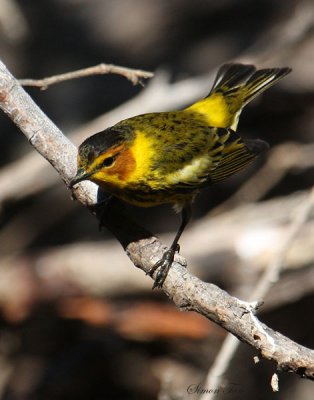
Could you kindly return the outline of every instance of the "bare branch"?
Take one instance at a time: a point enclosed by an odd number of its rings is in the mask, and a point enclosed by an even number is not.
[[[114,65],[101,63],[101,64],[95,66],[82,69],[48,77],[41,79],[20,79],[19,83],[24,86],[29,86],[38,87],[45,91],[49,86],[66,81],[85,77],[94,75],[113,74],[117,74],[123,76],[129,80],[135,85],[138,84],[142,84],[142,79],[147,79],[153,77],[154,74],[150,72],[141,70],[128,68]]]
[[[91,134],[106,128],[122,119],[124,119],[140,113],[155,111],[163,111],[172,108],[176,108],[192,102],[206,93],[206,86],[211,79],[208,74],[185,80],[174,84],[170,84],[168,74],[160,72],[145,88],[142,92],[135,97],[111,111],[104,114],[75,130],[67,135],[70,139],[77,142],[81,141]],[[33,152],[31,152],[20,159],[2,168],[0,175],[0,184],[1,188],[0,197],[0,210],[3,202],[9,199],[18,200],[45,188],[57,181],[57,177],[42,158]],[[24,170],[29,171],[26,177]],[[44,175],[45,179],[41,179]]]
[[[68,136],[72,138],[77,135],[79,141],[84,136],[101,130],[121,120],[137,114],[153,111],[162,111],[183,106],[207,94],[207,87],[209,88],[210,79],[214,78],[213,73],[189,79],[171,85],[161,72],[148,86],[145,90],[136,97],[112,111],[92,121]],[[264,34],[261,39],[256,41],[254,45],[245,51],[237,60],[245,62],[276,64],[291,61],[291,48],[301,46],[306,36],[311,34],[311,28],[313,21],[313,11],[312,2],[308,0],[299,2],[297,7],[291,11],[291,16],[285,17],[269,31],[267,39]],[[19,199],[44,188],[56,181],[56,176],[45,170],[45,180],[41,181],[37,178],[42,174],[42,169],[46,167],[42,160],[31,153],[20,160],[3,168],[0,174],[0,185],[2,189],[0,195],[0,210],[2,202],[8,199]],[[26,178],[24,172],[27,167],[29,173]],[[309,82],[305,81],[308,89]],[[14,184],[18,181],[21,186]],[[290,77],[290,84],[294,81]],[[262,186],[261,193],[264,190]],[[276,177],[277,175],[270,175]]]
[[[287,227],[291,225],[293,213],[306,201],[307,193],[303,192],[250,205],[245,205],[226,213],[209,218],[204,218],[190,225],[182,239],[181,245],[185,255],[189,261],[189,271],[207,281],[220,280],[227,275],[225,282],[230,291],[241,287],[241,293],[249,293],[252,285],[272,261],[286,239]],[[46,248],[38,253],[27,249],[29,245],[39,238],[48,226],[59,221],[74,205],[67,200],[60,209],[55,209],[54,204],[59,203],[66,193],[61,186],[51,191],[43,199],[42,209],[51,211],[42,218],[36,203],[27,207],[23,213],[13,217],[0,233],[0,263],[5,271],[10,271],[22,264],[26,253],[31,265],[36,266],[35,272],[42,288],[47,275],[54,280],[70,282],[85,293],[106,296],[113,293],[132,293],[136,291],[151,290],[150,278],[143,275],[141,271],[131,268],[132,264],[125,256],[117,240],[107,240],[86,242],[82,241],[60,247]],[[298,300],[314,290],[314,211],[295,239],[286,256],[284,268],[286,272],[267,294],[267,302],[262,306],[264,312]],[[1,274],[0,281],[9,281],[4,289],[14,293],[16,280],[8,280]],[[28,221],[37,218],[38,221],[27,234],[21,234]],[[165,242],[171,242],[171,233],[162,235]],[[17,256],[8,258],[13,249]],[[246,269],[250,270],[250,283],[246,273]],[[93,268],[89,268],[89,262],[92,258]],[[232,277],[228,271],[233,270]],[[210,268],[207,267],[210,259]]]
[[[249,298],[249,301],[260,300],[264,299],[270,289],[278,280],[280,272],[284,266],[284,261],[289,249],[300,230],[307,220],[314,205],[314,189],[311,189],[308,194],[307,198],[301,204],[294,214],[294,218],[282,243],[270,264],[258,281]],[[218,387],[223,376],[226,372],[235,353],[239,346],[240,342],[233,336],[228,334],[211,368],[208,373],[206,380],[205,387]],[[200,396],[200,400],[209,400],[214,398],[212,394]]]
[[[279,369],[293,372],[310,379],[314,379],[314,352],[298,344],[263,324],[255,317],[256,303],[248,303],[231,296],[213,284],[203,282],[187,272],[185,260],[181,257],[177,256],[164,285],[164,291],[181,310],[193,310],[207,317],[255,348],[259,350],[262,356],[275,361]],[[7,70],[4,65],[0,63],[0,106],[23,132],[30,142],[53,166],[59,173],[65,182],[69,182],[75,171],[76,149],[61,133],[33,102]],[[113,203],[107,207],[103,216],[106,227],[111,230],[123,246],[134,265],[147,272],[151,267],[162,255],[165,247],[160,241],[142,228],[131,222],[123,213],[119,204]],[[76,197],[85,205],[91,205],[96,202],[97,190],[96,185],[84,183],[77,186],[75,193]]]

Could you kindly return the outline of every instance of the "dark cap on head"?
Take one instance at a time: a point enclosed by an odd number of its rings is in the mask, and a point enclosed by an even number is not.
[[[120,144],[124,142],[129,141],[133,138],[133,131],[131,127],[127,126],[114,126],[109,128],[95,134],[85,140],[79,147],[79,155],[81,159],[85,159],[90,163],[94,158],[107,151],[108,149],[116,147]]]

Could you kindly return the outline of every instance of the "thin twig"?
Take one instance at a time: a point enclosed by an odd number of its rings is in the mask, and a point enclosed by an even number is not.
[[[211,76],[207,75],[190,78],[173,84],[169,82],[169,75],[161,72],[135,97],[119,106],[113,110],[105,113],[66,135],[77,143],[83,140],[89,135],[102,130],[112,125],[120,120],[142,113],[156,111],[164,111],[168,109],[181,107],[185,104],[191,103],[198,98],[206,94],[206,85],[209,85],[211,78],[214,78],[214,70]],[[8,199],[19,200],[38,191],[42,190],[51,185],[58,180],[58,177],[48,165],[46,161],[33,152],[31,152],[20,159],[11,163],[1,169],[0,174],[0,213],[2,204]],[[29,171],[26,177],[25,170]]]
[[[24,86],[28,86],[39,87],[43,90],[47,89],[51,85],[70,80],[77,79],[85,77],[94,75],[113,74],[117,74],[123,76],[132,82],[134,85],[139,84],[143,85],[143,79],[147,79],[153,77],[154,73],[142,70],[134,69],[108,64],[101,63],[101,64],[94,66],[82,69],[48,77],[41,79],[20,79],[19,83]]]
[[[296,373],[306,378],[314,379],[314,351],[304,347],[266,326],[255,317],[256,303],[248,303],[231,296],[213,284],[203,282],[188,272],[186,268],[186,261],[181,257],[177,255],[164,284],[163,290],[181,310],[193,310],[205,316],[258,350],[263,357],[275,361],[279,369]],[[61,133],[35,104],[2,63],[0,63],[0,106],[21,130],[29,140],[36,150],[46,158],[59,173],[63,180],[68,183],[75,173],[77,150]],[[102,222],[117,238],[136,267],[140,268],[147,273],[164,252],[165,246],[154,236],[128,219],[123,213],[122,207],[114,202],[108,205],[102,214]],[[97,186],[88,182],[77,185],[75,196],[85,205],[93,205],[97,200]]]
[[[292,221],[289,229],[283,241],[281,246],[266,270],[262,275],[249,297],[249,301],[260,300],[264,299],[269,290],[278,280],[280,272],[284,266],[285,257],[292,243],[309,217],[311,211],[314,205],[314,188],[311,188],[308,193],[308,196],[295,212],[295,215]],[[233,357],[239,346],[240,342],[235,336],[228,334],[210,370],[209,371],[205,381],[204,387],[208,389],[211,388],[211,389],[219,387],[221,381],[229,366]],[[214,394],[211,392],[200,397],[200,400],[209,400],[214,399]]]

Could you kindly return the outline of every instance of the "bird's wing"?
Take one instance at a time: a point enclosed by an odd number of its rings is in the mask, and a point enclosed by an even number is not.
[[[218,128],[210,128],[211,137],[209,142],[209,146],[206,152],[200,152],[180,169],[176,171],[170,176],[171,182],[178,191],[187,191],[196,190],[214,183],[222,181],[242,169],[248,164],[260,153],[268,148],[268,144],[261,140],[244,140],[235,132],[230,129]]]
[[[217,131],[217,135],[221,138],[217,143],[221,143],[221,147],[217,144],[215,146],[210,152],[210,157],[212,157],[214,161],[214,167],[209,171],[208,178],[208,184],[220,182],[237,172],[241,170],[262,152],[268,148],[268,144],[264,141],[258,139],[254,140],[244,140],[234,131],[230,129],[219,129]]]

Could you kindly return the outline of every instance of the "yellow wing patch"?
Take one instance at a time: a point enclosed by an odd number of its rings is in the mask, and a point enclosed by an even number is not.
[[[231,126],[233,122],[234,114],[230,112],[229,108],[222,94],[218,93],[215,93],[204,99],[199,101],[186,109],[187,111],[191,111],[200,113],[206,120],[209,126],[225,128]]]

